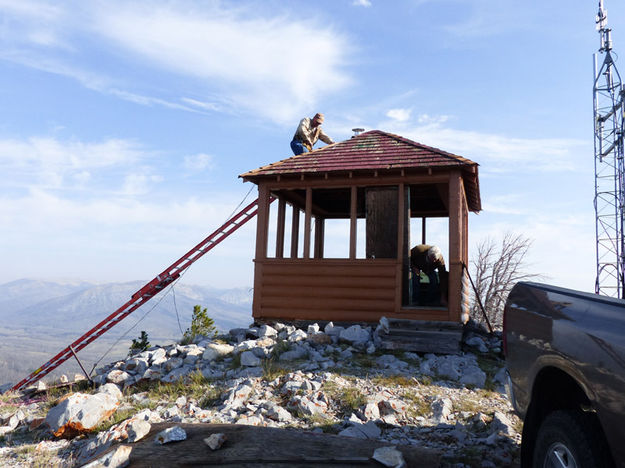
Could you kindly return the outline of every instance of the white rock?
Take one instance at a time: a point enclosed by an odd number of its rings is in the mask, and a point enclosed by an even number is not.
[[[372,458],[387,467],[398,468],[402,468],[406,467],[406,463],[401,452],[394,447],[380,447],[375,450]]]
[[[406,411],[407,407],[406,403],[401,400],[397,399],[386,399],[379,402],[378,405],[381,414],[385,415],[392,414],[402,414]]]
[[[259,329],[258,336],[261,337],[274,337],[278,335],[278,331],[272,327],[268,325],[262,325]]]
[[[460,383],[466,385],[471,385],[477,387],[484,387],[486,379],[486,374],[476,365],[470,367],[466,367],[463,371],[463,373],[460,379]]]
[[[211,343],[207,345],[207,346],[203,354],[202,359],[211,362],[216,360],[221,357],[225,356],[232,353],[234,349],[233,345],[216,343]]]
[[[103,420],[115,412],[119,404],[119,400],[107,393],[97,393],[93,395],[89,395],[81,393],[76,393],[71,395],[49,411],[46,417],[46,421],[54,435],[58,437],[67,434],[79,433],[85,431],[89,431],[94,428]]]
[[[320,329],[319,325],[316,323],[315,323],[311,325],[308,325],[307,332],[307,334],[314,334],[319,333]]]
[[[390,333],[390,325],[387,317],[381,317],[379,321],[379,323],[380,331],[384,332],[386,334]]]
[[[288,341],[291,342],[295,342],[305,340],[307,337],[307,333],[306,333],[302,330],[296,329],[295,331],[288,336]]]
[[[452,401],[448,398],[442,398],[434,401],[431,406],[433,414],[432,419],[439,424],[447,421],[451,413],[453,408]]]
[[[271,419],[278,422],[287,422],[292,420],[292,415],[285,409],[278,405],[272,404],[267,410],[266,416]]]
[[[340,332],[339,337],[342,340],[352,344],[359,343],[363,344],[370,340],[370,330],[367,328],[363,328],[358,325],[353,325]]]
[[[182,408],[183,407],[187,404],[187,400],[186,396],[182,395],[175,400],[175,403],[178,408]]]
[[[248,382],[244,382],[239,385],[230,391],[227,396],[224,402],[225,405],[233,408],[237,408],[243,405],[243,403],[247,400],[253,389],[252,385]]]
[[[163,363],[165,359],[167,354],[166,350],[162,348],[157,348],[156,350],[149,352],[149,361],[151,365],[159,365],[162,360]]]
[[[106,378],[107,382],[115,384],[122,385],[131,378],[130,374],[122,370],[116,369],[108,373]]]
[[[103,393],[111,395],[113,397],[118,400],[121,400],[123,396],[122,392],[118,386],[116,384],[112,383],[108,383],[104,385],[103,385],[98,389],[98,393]]]
[[[508,417],[504,414],[498,411],[494,413],[493,419],[489,428],[496,433],[500,433],[501,432],[508,435],[511,435],[515,433],[513,425]]]
[[[183,428],[179,426],[173,426],[162,431],[158,433],[155,437],[154,443],[160,445],[172,442],[186,440],[187,436]]]
[[[213,451],[219,449],[227,439],[226,435],[222,433],[216,433],[209,436],[210,437],[204,439],[204,441]]]
[[[478,351],[482,353],[486,353],[489,351],[483,339],[477,336],[473,336],[466,340],[467,345],[477,349]]]
[[[334,325],[333,322],[329,322],[325,327],[324,329],[324,333],[325,333],[332,336],[339,336],[340,334],[344,329],[344,327]]]
[[[378,405],[375,403],[369,402],[371,403],[367,403],[364,409],[363,413],[364,417],[368,420],[374,420],[379,418],[380,417],[380,413]]]
[[[143,438],[149,433],[151,429],[151,425],[148,421],[144,420],[138,419],[133,418],[129,424],[127,428],[128,437],[127,441],[131,443],[137,442]]]
[[[148,359],[135,357],[126,361],[125,369],[129,372],[133,372],[136,374],[143,375],[149,366],[149,362]]]
[[[191,373],[195,370],[192,366],[185,365],[185,366],[177,368],[173,370],[165,376],[160,378],[161,381],[167,383],[173,383],[178,381]]]
[[[82,466],[82,468],[99,468],[103,467],[112,468],[122,468],[128,466],[130,462],[129,458],[132,450],[132,447],[124,445],[120,445],[111,451],[91,462]]]
[[[183,358],[177,357],[171,357],[171,358],[166,361],[166,362],[162,364],[162,366],[166,372],[169,372],[182,366],[183,366],[184,362]]]
[[[241,353],[240,360],[242,366],[244,366],[251,367],[260,365],[262,361],[251,351],[243,351],[245,352]]]
[[[284,352],[280,355],[279,360],[284,361],[290,361],[307,357],[308,352],[305,348],[297,345],[294,349]]]

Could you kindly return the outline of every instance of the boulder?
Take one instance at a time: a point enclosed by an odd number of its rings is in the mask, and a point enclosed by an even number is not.
[[[211,343],[207,345],[207,346],[203,354],[202,359],[211,362],[232,353],[234,349],[233,345],[216,343]]]
[[[240,357],[240,361],[242,366],[251,367],[257,366],[261,364],[261,359],[255,355],[252,351],[245,351],[241,353]]]
[[[353,344],[357,343],[362,344],[366,343],[370,338],[370,332],[369,328],[363,328],[359,325],[353,325],[340,332],[339,336],[340,340]]]
[[[92,430],[101,422],[114,413],[119,405],[119,400],[108,393],[98,393],[91,395],[80,393],[76,393],[67,397],[49,411],[46,417],[46,422],[49,426],[53,434],[57,437],[69,437]]]

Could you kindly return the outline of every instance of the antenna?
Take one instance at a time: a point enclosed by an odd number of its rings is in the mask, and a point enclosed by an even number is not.
[[[598,53],[594,53],[594,78],[593,95],[594,117],[595,189],[594,204],[596,216],[596,270],[595,293],[622,298],[625,290],[624,274],[625,264],[624,222],[625,218],[625,176],[623,138],[624,132],[624,107],[623,100],[624,92],[621,78],[611,53],[612,49],[611,29],[607,27],[607,11],[603,6],[603,0],[599,0],[599,6],[596,23],[600,36],[600,47]],[[597,69],[598,59],[603,56],[602,65]]]

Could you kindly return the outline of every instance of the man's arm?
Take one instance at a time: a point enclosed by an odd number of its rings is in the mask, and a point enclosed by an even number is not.
[[[319,129],[319,139],[327,144],[333,144],[334,142],[327,134],[326,135],[320,127]]]

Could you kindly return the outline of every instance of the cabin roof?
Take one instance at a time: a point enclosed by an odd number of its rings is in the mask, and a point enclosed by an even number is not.
[[[466,158],[410,140],[401,136],[378,130],[371,130],[346,140],[322,147],[313,151],[278,161],[240,175],[245,180],[257,183],[263,179],[279,176],[300,176],[306,174],[331,175],[341,173],[369,173],[375,170],[380,178],[386,174],[396,174],[400,170],[425,170],[443,172],[459,168],[463,174],[468,203],[470,211],[481,211],[478,175],[478,164]]]

